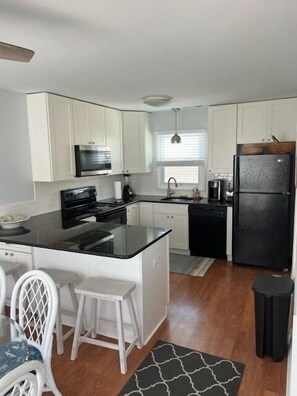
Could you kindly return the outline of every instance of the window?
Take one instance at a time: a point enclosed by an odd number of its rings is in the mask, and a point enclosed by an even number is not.
[[[175,177],[181,189],[189,189],[193,187],[198,187],[201,191],[205,190],[205,171],[206,149],[206,132],[204,129],[195,130],[179,132],[182,140],[180,144],[172,144],[171,141],[174,131],[162,132],[156,132],[156,164],[159,168],[159,187],[167,187],[168,178],[172,176]]]

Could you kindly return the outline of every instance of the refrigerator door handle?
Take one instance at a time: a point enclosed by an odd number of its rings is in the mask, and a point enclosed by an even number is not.
[[[283,192],[282,195],[291,195],[291,193],[289,192]]]
[[[234,155],[233,164],[233,168],[234,186],[234,192],[239,192],[239,157],[236,155]]]

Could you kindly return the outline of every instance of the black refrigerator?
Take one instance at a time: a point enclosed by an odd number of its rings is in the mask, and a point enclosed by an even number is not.
[[[294,201],[294,158],[289,154],[268,154],[266,155],[240,155],[234,156],[234,195],[233,218],[233,262],[239,264],[245,264],[276,269],[289,269],[291,264],[293,233]]]

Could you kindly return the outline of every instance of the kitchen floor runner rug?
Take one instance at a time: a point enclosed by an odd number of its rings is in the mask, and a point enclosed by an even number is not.
[[[244,368],[244,364],[183,347],[174,344],[158,340],[152,349],[119,394],[119,396],[190,396],[194,395],[205,396],[237,396]]]
[[[216,259],[213,258],[193,256],[182,255],[180,254],[170,253],[170,272],[201,277],[204,276],[207,271]]]

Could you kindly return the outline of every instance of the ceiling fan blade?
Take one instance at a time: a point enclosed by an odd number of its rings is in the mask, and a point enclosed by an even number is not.
[[[0,59],[4,59],[9,60],[23,62],[29,62],[32,58],[35,52],[31,50],[21,47],[6,43],[0,42]]]

